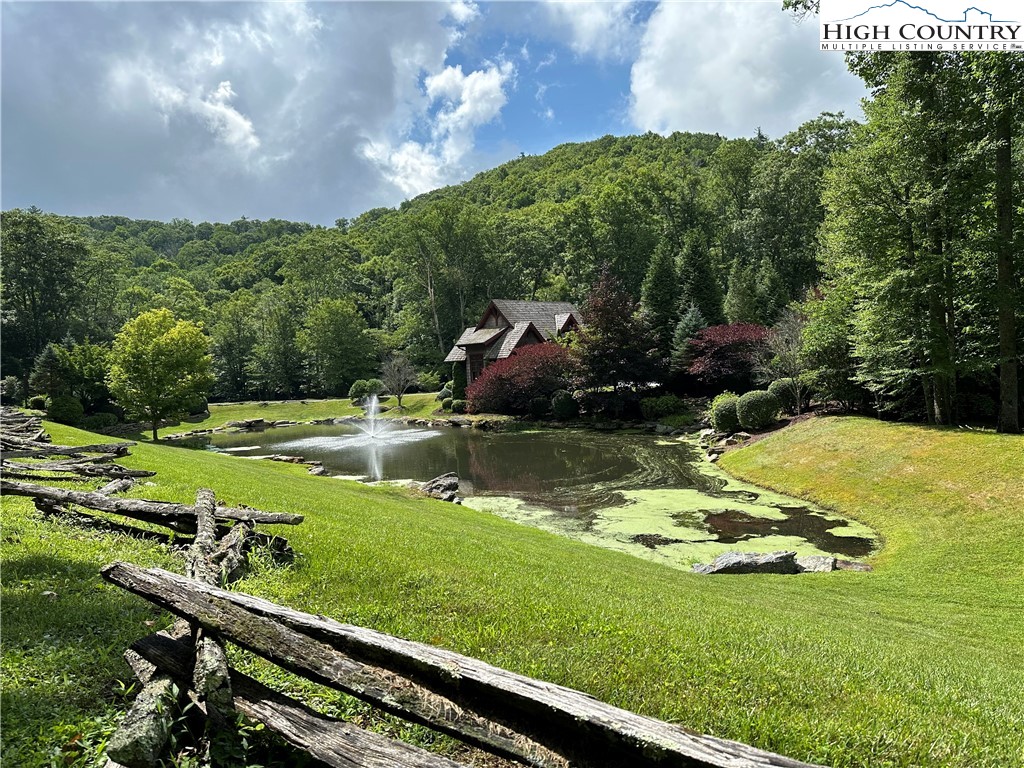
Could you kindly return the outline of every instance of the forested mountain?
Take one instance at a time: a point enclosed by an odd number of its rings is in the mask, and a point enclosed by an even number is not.
[[[703,327],[729,322],[772,326],[792,302],[800,302],[807,380],[829,399],[947,423],[963,418],[995,419],[999,366],[1012,356],[1007,328],[1020,314],[1019,228],[1006,227],[1006,206],[1019,214],[1021,167],[1020,65],[984,77],[988,59],[967,58],[897,56],[862,62],[860,74],[877,90],[864,125],[827,113],[779,139],[683,133],[617,137],[560,146],[541,156],[522,156],[462,183],[325,227],[276,220],[215,223],[137,221],[115,216],[74,218],[18,210],[3,213],[4,373],[25,379],[49,342],[108,342],[124,322],[145,310],[166,306],[179,318],[202,323],[211,339],[218,398],[345,394],[351,381],[374,374],[379,354],[401,351],[422,368],[448,373],[440,361],[464,326],[474,322],[491,297],[583,302],[601,274],[614,278],[637,304],[642,325],[662,360],[685,361],[687,342]]]

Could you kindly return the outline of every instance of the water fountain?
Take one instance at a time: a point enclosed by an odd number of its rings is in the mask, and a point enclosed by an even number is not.
[[[388,425],[383,421],[379,419],[380,409],[379,400],[377,394],[372,394],[364,408],[365,416],[365,421],[357,424],[358,427],[364,434],[373,439],[377,439],[388,431]]]
[[[439,431],[398,425],[392,420],[380,418],[380,403],[377,395],[371,395],[364,405],[365,416],[362,420],[350,422],[359,432],[339,435],[320,435],[291,440],[274,444],[274,450],[296,451],[322,459],[332,452],[354,452],[362,455],[365,462],[366,470],[363,476],[373,480],[381,480],[384,476],[384,458],[401,445],[439,436]]]

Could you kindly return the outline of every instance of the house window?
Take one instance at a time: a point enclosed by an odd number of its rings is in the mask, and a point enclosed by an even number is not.
[[[472,382],[481,374],[483,367],[483,354],[469,355],[469,381]]]

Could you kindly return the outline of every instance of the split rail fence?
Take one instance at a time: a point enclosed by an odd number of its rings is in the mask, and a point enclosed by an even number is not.
[[[579,691],[514,673],[454,652],[301,612],[226,587],[244,571],[247,550],[280,541],[254,531],[255,523],[300,524],[302,516],[217,506],[212,490],[199,489],[194,506],[112,496],[129,487],[142,470],[128,470],[111,462],[127,453],[129,444],[75,447],[50,445],[37,420],[11,417],[18,430],[8,431],[8,410],[2,412],[3,493],[31,497],[40,511],[123,532],[154,535],[92,514],[102,512],[162,526],[193,536],[185,554],[185,575],[118,561],[101,569],[105,579],[179,617],[171,629],[139,639],[124,655],[143,685],[122,724],[107,744],[108,768],[154,768],[165,755],[178,706],[190,701],[204,717],[203,763],[219,764],[215,734],[231,732],[239,713],[261,724],[322,764],[338,768],[454,768],[458,762],[325,715],[229,666],[224,643],[230,642],[297,675],[355,697],[383,711],[449,735],[470,746],[516,763],[543,768],[615,766],[643,768],[814,768],[808,764],[731,741],[706,735],[609,705]],[[96,492],[72,491],[5,479],[15,472],[39,480],[111,478],[111,483]],[[89,474],[87,467],[104,467],[103,474]],[[43,460],[20,464],[15,457]]]

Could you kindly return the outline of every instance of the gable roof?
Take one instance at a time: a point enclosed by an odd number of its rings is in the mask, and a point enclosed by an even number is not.
[[[487,344],[491,343],[495,338],[506,331],[508,327],[484,328],[478,328],[468,327],[455,343],[456,346],[463,347],[472,345]]]
[[[556,316],[560,315],[573,314],[578,317],[578,309],[570,302],[544,302],[498,299],[494,299],[491,303],[506,319],[513,326],[517,326],[521,323],[532,323],[542,336],[549,339],[554,338],[560,329],[556,327]]]
[[[500,344],[495,344],[489,349],[485,355],[487,359],[492,360],[502,359],[510,356],[521,340],[532,331],[541,341],[546,340],[544,336],[535,326],[531,321],[516,323],[509,331],[502,340]]]

